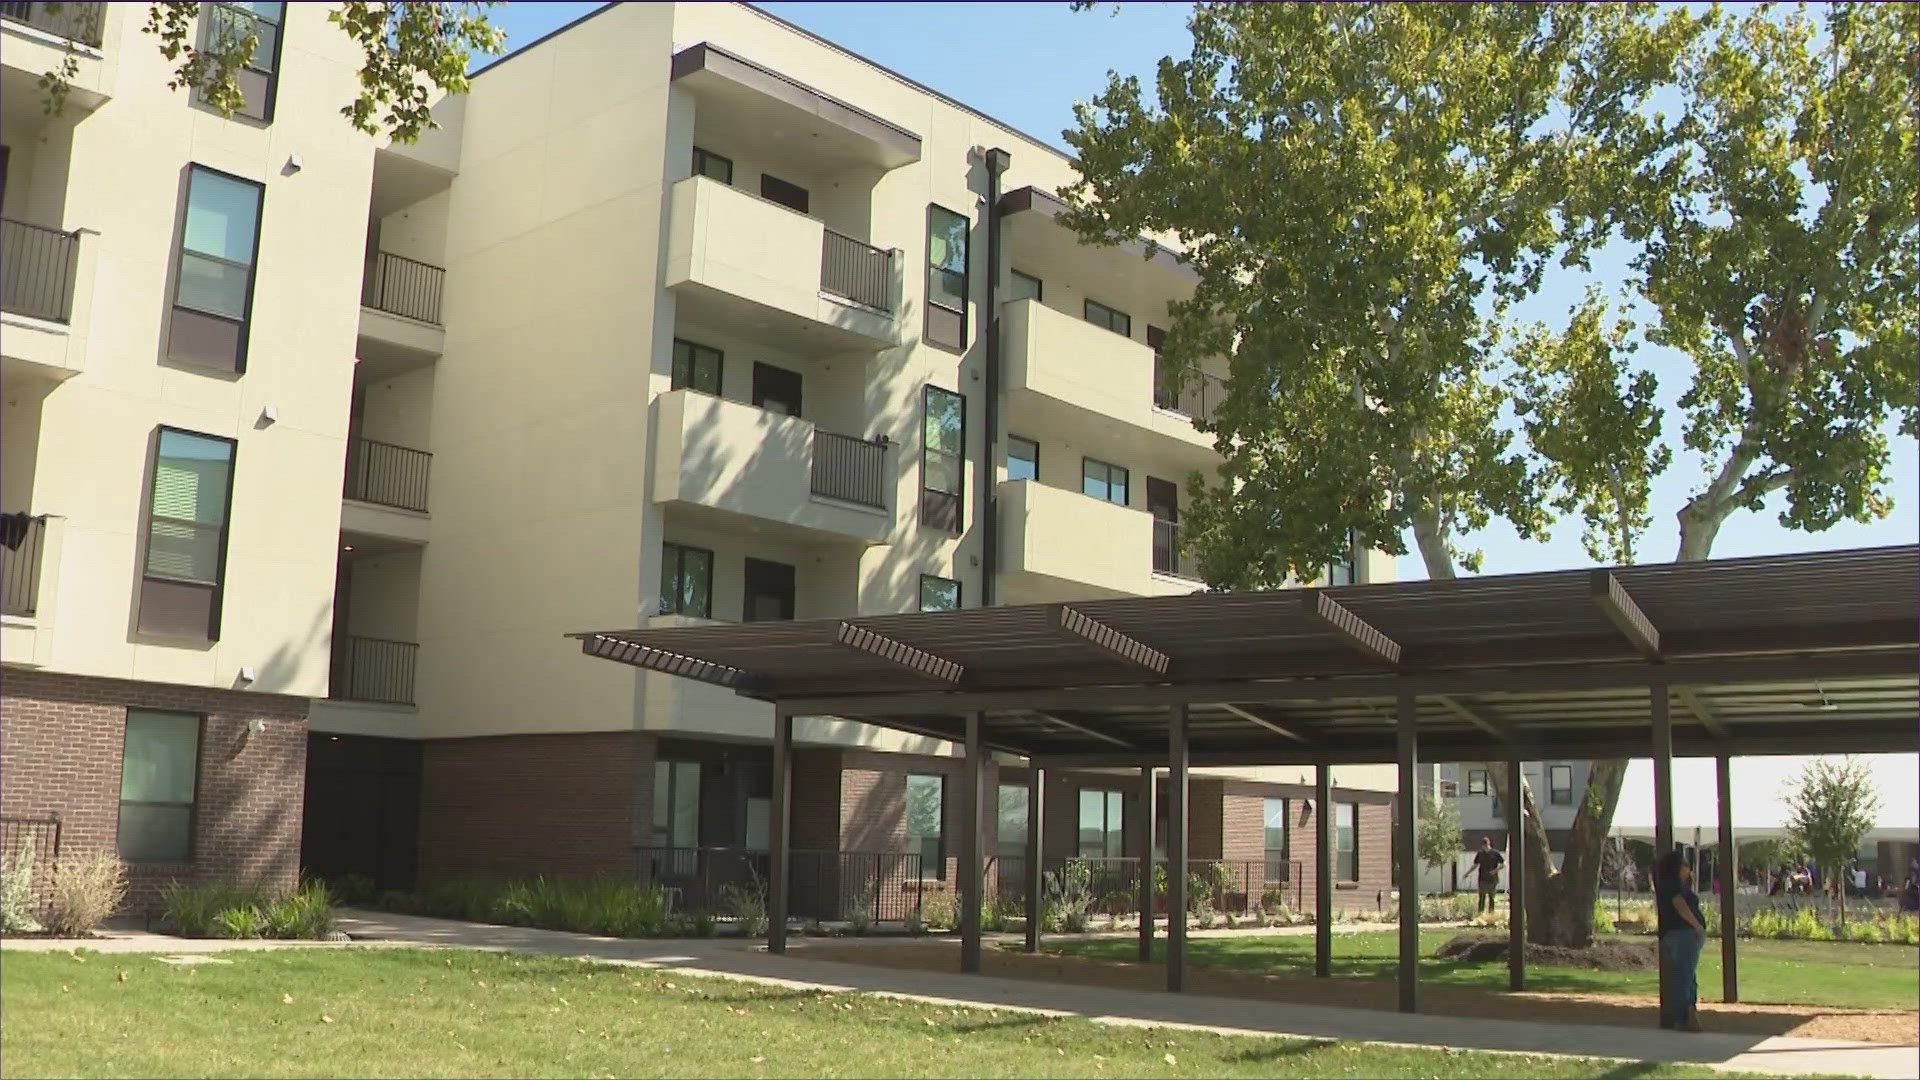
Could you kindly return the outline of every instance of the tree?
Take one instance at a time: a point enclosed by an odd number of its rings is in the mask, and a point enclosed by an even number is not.
[[[395,142],[410,143],[433,125],[430,102],[436,89],[443,94],[464,94],[469,88],[467,69],[472,53],[497,54],[505,45],[505,32],[489,24],[486,13],[499,0],[453,3],[348,1],[329,10],[327,19],[360,46],[364,54],[359,95],[339,110],[355,128],[369,134],[387,133]],[[192,2],[150,3],[143,32],[158,38],[161,55],[177,64],[167,85],[169,89],[195,88],[209,105],[228,117],[246,104],[237,78],[261,44],[260,25],[244,12]],[[41,76],[47,112],[58,113],[79,67],[71,37],[62,66]],[[75,5],[68,18],[80,31],[96,31],[105,6]],[[204,9],[209,21],[195,43],[188,39]],[[45,6],[56,13],[63,5],[51,2]]]
[[[1350,530],[1395,556],[1416,551],[1433,579],[1481,568],[1457,538],[1501,518],[1523,537],[1543,537],[1556,513],[1580,512],[1593,557],[1627,562],[1648,526],[1650,483],[1671,464],[1672,424],[1626,327],[1592,294],[1562,330],[1509,326],[1510,305],[1534,293],[1547,273],[1583,267],[1611,239],[1634,244],[1632,291],[1656,318],[1642,336],[1693,363],[1693,383],[1679,399],[1678,442],[1707,460],[1705,479],[1680,516],[1680,558],[1704,558],[1725,518],[1784,492],[1787,525],[1810,530],[1886,514],[1887,423],[1914,432],[1914,228],[1913,5],[1833,9],[1822,51],[1801,15],[1661,12],[1648,5],[1198,5],[1189,59],[1161,61],[1151,104],[1136,79],[1115,76],[1065,135],[1081,159],[1070,222],[1091,241],[1142,233],[1178,236],[1199,279],[1191,300],[1174,305],[1162,355],[1177,372],[1226,356],[1231,372],[1227,397],[1208,424],[1225,461],[1218,477],[1192,477],[1188,524],[1203,575],[1214,588],[1280,587],[1337,558]],[[1532,940],[1577,947],[1591,941],[1590,913],[1625,762],[1596,762],[1555,874],[1532,792],[1522,785]],[[1490,768],[1502,800],[1505,769]],[[1678,100],[1674,119],[1653,106]]]
[[[1428,795],[1423,797],[1416,824],[1416,849],[1420,860],[1424,865],[1435,868],[1451,863],[1457,858],[1461,850],[1462,827],[1457,802]]]
[[[1807,851],[1830,876],[1847,874],[1867,833],[1875,826],[1880,805],[1870,769],[1850,757],[1838,762],[1815,758],[1790,785],[1786,798],[1789,834],[1793,843]],[[1845,880],[1841,877],[1839,916],[1842,926],[1845,920]]]

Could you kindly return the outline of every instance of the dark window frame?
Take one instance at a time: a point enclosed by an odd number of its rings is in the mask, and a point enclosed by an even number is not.
[[[946,880],[945,816],[947,809],[945,774],[914,771],[906,774],[907,796],[907,805],[911,806],[911,791],[915,780],[931,780],[935,782],[939,805],[935,820],[938,832],[932,837],[914,835],[911,811],[904,813],[907,843],[911,846],[917,841],[919,845],[917,851],[921,856],[921,875],[923,879],[928,877],[927,856],[927,845],[930,841],[934,848],[932,875],[933,880]]]
[[[189,160],[187,167],[186,187],[174,239],[172,258],[173,281],[169,299],[168,342],[165,346],[171,361],[170,342],[174,309],[183,309],[195,315],[237,325],[240,329],[237,354],[231,370],[236,375],[244,375],[248,367],[253,309],[259,276],[258,271],[261,240],[265,225],[265,183]],[[185,246],[189,216],[192,212],[194,176],[200,171],[252,187],[257,191],[253,237],[247,270],[247,284],[240,318],[181,303],[179,296],[183,278],[184,259],[188,255],[229,266],[239,265],[223,257],[188,251]],[[198,368],[208,366],[197,361],[178,361]]]
[[[1359,802],[1335,802],[1336,813],[1335,826],[1335,880],[1357,882],[1361,879],[1360,810]],[[1344,849],[1339,843],[1340,821],[1339,815],[1351,813],[1352,823],[1348,830],[1350,842]],[[1351,867],[1343,870],[1341,863],[1342,858],[1351,858]]]
[[[920,506],[920,523],[924,526],[940,528],[956,536],[964,532],[966,516],[966,455],[967,435],[966,398],[964,394],[929,384],[923,388],[923,412],[921,428],[922,452]],[[945,395],[958,403],[960,422],[958,440],[959,450],[955,453],[935,448],[928,434],[929,424],[934,414],[935,395]],[[929,465],[935,455],[952,458],[955,491],[949,492],[931,486],[929,482],[932,475]],[[952,516],[950,525],[943,520],[946,515]]]
[[[164,802],[145,800],[126,800],[123,795],[117,799],[116,820],[116,855],[129,864],[145,866],[192,865],[197,844],[199,820],[198,801],[200,790],[199,766],[206,736],[206,714],[189,711],[128,707],[123,718],[121,786],[124,790],[126,763],[126,741],[130,733],[134,713],[146,713],[177,717],[190,717],[195,720],[193,786],[193,799],[186,803]],[[146,807],[187,807],[188,821],[185,858],[178,860],[136,860],[128,858],[120,848],[120,820],[127,805]]]
[[[1113,859],[1126,857],[1125,828],[1126,799],[1123,790],[1095,785],[1085,785],[1077,790],[1075,806],[1075,852],[1079,858]],[[1085,795],[1096,792],[1100,797],[1101,813],[1101,854],[1089,855],[1086,850]]]
[[[1263,847],[1265,855],[1270,860],[1277,856],[1284,861],[1291,859],[1291,799],[1284,797],[1266,797],[1263,801]],[[1279,829],[1281,841],[1281,846],[1277,849],[1272,846],[1274,827],[1267,823],[1276,802],[1280,806],[1282,824]]]
[[[743,567],[742,622],[794,621],[797,614],[798,579],[798,567],[791,564],[748,556]],[[755,591],[756,564],[761,567],[782,569],[785,573],[785,594],[781,595],[771,590]],[[782,601],[782,614],[765,618],[756,617],[752,604],[757,596],[772,596]]]
[[[145,483],[145,511],[140,540],[139,572],[142,584],[149,580],[209,587],[208,618],[205,641],[219,641],[222,625],[238,451],[238,439],[162,424],[156,427],[152,443],[153,448]],[[226,485],[222,503],[224,509],[216,549],[216,576],[211,582],[149,572],[148,563],[151,555],[155,486],[158,482],[162,443],[167,432],[223,443],[228,446]],[[166,631],[140,628],[139,633],[162,637],[181,637],[186,636]],[[141,627],[138,599],[135,614],[136,627]],[[182,522],[190,526],[200,526],[198,522]],[[181,519],[166,517],[166,521],[177,522]]]
[[[964,586],[961,580],[923,573],[920,576],[920,591],[919,610],[924,613],[963,609]],[[927,586],[931,581],[953,586],[953,608],[929,608],[925,602]]]
[[[725,373],[725,354],[724,350],[687,339],[674,337],[670,365],[670,390],[690,389],[716,397],[722,396]],[[712,354],[713,364],[713,388],[710,390],[696,384],[702,352]],[[688,351],[688,369],[689,380],[683,382],[681,378],[681,349],[684,345]]]
[[[926,314],[923,323],[923,340],[937,348],[956,353],[964,353],[970,345],[969,318],[971,295],[971,233],[974,223],[971,217],[935,203],[929,203],[927,213],[927,248],[924,276]],[[965,222],[965,228],[961,233],[965,246],[960,262],[960,306],[958,310],[935,300],[934,279],[935,272],[954,273],[943,266],[937,266],[933,260],[933,244],[936,214],[946,214]],[[959,328],[958,341],[951,344],[936,337],[933,330],[933,313],[935,309],[957,316]]]
[[[1041,454],[1041,447],[1038,441],[1023,436],[1007,434],[1007,461],[1008,479],[1031,479],[1037,482],[1039,477]],[[1012,463],[1016,460],[1030,460],[1032,465],[1032,473],[1030,477],[1021,477],[1017,478],[1012,475]],[[1031,459],[1016,458],[1014,452],[1014,443],[1022,443],[1032,448]]]
[[[715,570],[715,556],[712,550],[672,541],[662,541],[661,597],[660,614],[680,615],[693,618],[713,619],[713,582]],[[703,554],[707,557],[705,591],[707,611],[701,613],[691,613],[684,610],[685,555],[690,552]],[[670,608],[667,603],[666,583],[668,579],[668,554],[674,554],[672,579],[681,586],[674,590],[674,602]]]
[[[1083,320],[1131,339],[1131,314],[1090,298],[1085,298],[1083,302]],[[1124,323],[1124,330],[1113,325],[1116,317]],[[1104,313],[1105,318],[1095,318],[1095,308]]]
[[[1033,295],[1027,298],[1039,303],[1044,302],[1044,279],[1010,267],[1009,272],[1011,278],[1032,282],[1033,286]]]
[[[684,849],[673,839],[676,801],[674,795],[680,784],[680,778],[690,768],[693,779],[694,793],[692,817],[693,847],[699,847],[702,804],[706,785],[703,765],[695,759],[668,756],[656,758],[654,772],[654,812],[649,827],[649,837],[655,848],[670,851]],[[661,795],[662,766],[667,783],[665,789],[665,805],[669,815],[665,821],[660,820],[658,812]],[[661,859],[662,851],[655,851],[655,860]],[[667,865],[672,866],[678,860],[668,860]]]
[[[1467,775],[1467,795],[1480,796],[1490,794],[1490,787],[1488,769],[1469,769]]]
[[[702,176],[733,187],[734,163],[732,159],[695,145],[692,149],[691,176]],[[718,162],[725,166],[725,177],[715,176],[702,167],[706,162]]]
[[[1571,765],[1548,765],[1549,805],[1568,806],[1573,805],[1573,771]],[[1562,788],[1556,781],[1564,774],[1566,785]]]
[[[213,45],[209,37],[215,24],[208,14],[217,9],[224,9],[228,17],[266,23],[274,28],[274,40],[270,68],[262,68],[252,61],[244,69],[265,77],[265,100],[257,115],[246,110],[254,108],[256,103],[248,101],[233,115],[256,121],[263,125],[272,125],[275,115],[279,74],[283,60],[288,4],[282,2],[280,21],[273,22],[231,3],[210,0],[204,6],[201,14],[202,24],[199,30],[199,48],[211,50]],[[196,98],[203,104],[206,100],[206,87],[202,86],[196,92]]]
[[[1130,469],[1102,460],[1083,455],[1081,493],[1109,504],[1126,507],[1131,505],[1131,495],[1132,491]],[[1106,484],[1109,496],[1104,498],[1088,494],[1085,489],[1088,469],[1090,465],[1100,466],[1106,470]],[[1113,477],[1117,471],[1126,493],[1122,501],[1116,502],[1110,498],[1113,487]]]
[[[810,216],[811,196],[810,190],[800,185],[763,171],[760,176],[760,198],[802,215]]]

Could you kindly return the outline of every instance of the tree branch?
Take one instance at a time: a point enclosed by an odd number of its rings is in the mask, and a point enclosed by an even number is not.
[[[1730,502],[1735,506],[1743,506],[1785,487],[1792,483],[1795,478],[1794,471],[1787,466],[1750,478],[1734,492]]]

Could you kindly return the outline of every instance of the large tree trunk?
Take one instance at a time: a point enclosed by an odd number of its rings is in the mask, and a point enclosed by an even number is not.
[[[1536,944],[1583,948],[1592,944],[1593,916],[1609,831],[1628,763],[1622,759],[1591,762],[1586,795],[1579,807],[1562,849],[1562,864],[1558,872],[1552,868],[1548,836],[1529,785],[1523,779],[1520,800],[1526,844],[1525,872],[1530,880],[1527,898],[1527,938]],[[1501,763],[1489,763],[1488,775],[1503,805],[1513,805],[1513,794],[1506,789],[1506,775]]]

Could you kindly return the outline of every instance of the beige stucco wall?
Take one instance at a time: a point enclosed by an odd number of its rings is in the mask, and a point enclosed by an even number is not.
[[[256,670],[255,690],[306,695],[325,694],[340,486],[373,141],[346,125],[337,110],[356,93],[359,53],[318,6],[288,6],[274,123],[224,119],[165,87],[170,67],[136,25],[145,15],[137,6],[109,5],[100,81],[113,95],[91,113],[74,107],[30,138],[21,130],[18,100],[8,101],[8,144],[30,149],[35,168],[24,198],[43,225],[98,230],[96,293],[87,313],[85,368],[46,395],[40,413],[30,510],[66,518],[49,668],[63,672],[217,686],[234,686],[243,665]],[[138,639],[133,629],[147,473],[157,425],[238,439],[221,640],[198,644]],[[247,371],[239,377],[170,366],[161,358],[188,164],[201,164],[265,184]],[[8,36],[6,63],[24,62]]]

